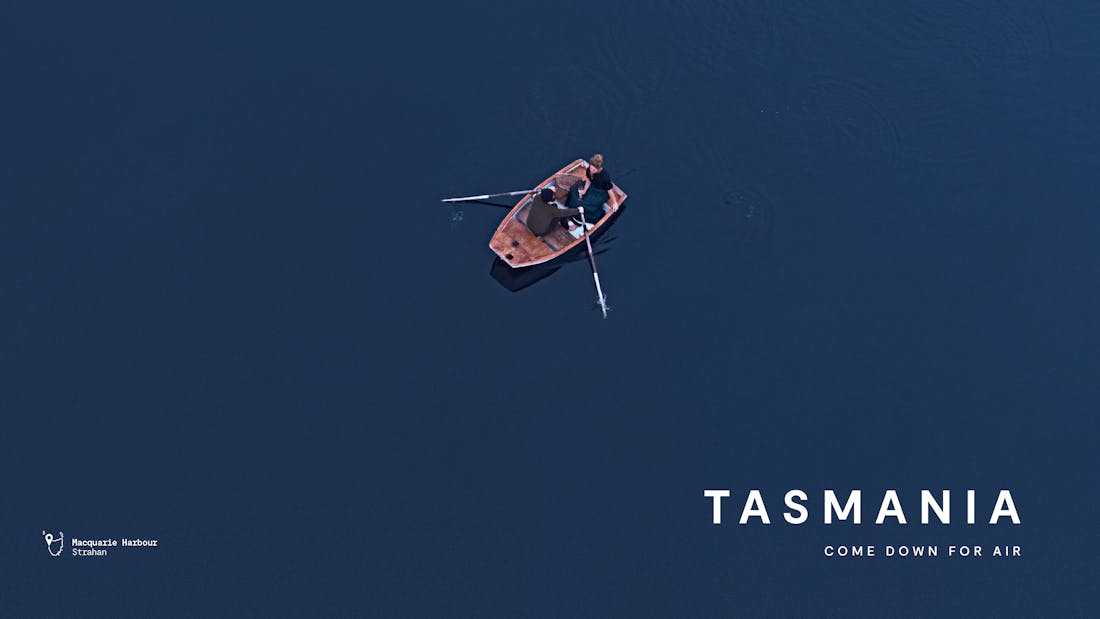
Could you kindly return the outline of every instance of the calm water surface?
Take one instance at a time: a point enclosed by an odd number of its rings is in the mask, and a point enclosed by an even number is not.
[[[37,4],[8,8],[0,50],[8,60],[0,191],[4,294],[1,450],[6,486],[0,614],[465,616],[1081,615],[1096,593],[1097,559],[1087,544],[1098,500],[1082,486],[1095,471],[1100,361],[1098,216],[1100,5],[1089,2],[782,2],[758,1],[363,6],[355,3],[179,6]],[[597,151],[630,198],[597,257],[613,314],[600,320],[587,262],[574,261],[514,294],[492,277],[488,239],[506,210],[487,205],[441,206],[440,197],[528,188],[571,159]],[[977,488],[980,515],[1002,487],[1012,489],[1024,523],[1018,527],[712,527],[703,488],[762,489],[777,508],[787,488],[805,488],[818,515],[821,488],[863,491]],[[1027,557],[1014,562],[825,560],[820,547],[828,544],[1021,544]],[[160,537],[156,554],[53,559],[41,550],[43,528],[76,536]]]

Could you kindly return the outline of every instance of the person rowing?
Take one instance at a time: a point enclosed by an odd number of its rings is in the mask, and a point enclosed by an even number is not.
[[[596,153],[590,158],[586,170],[586,177],[571,188],[565,206],[585,208],[587,223],[593,224],[601,219],[605,214],[603,204],[608,201],[613,184],[610,175],[604,167],[604,159],[602,154]],[[612,205],[612,210],[617,209],[617,205]]]
[[[583,207],[573,208],[559,208],[554,199],[554,191],[550,188],[544,188],[534,196],[527,218],[527,226],[536,236],[543,236],[552,230],[556,220],[563,228],[568,229],[568,218],[582,213]]]

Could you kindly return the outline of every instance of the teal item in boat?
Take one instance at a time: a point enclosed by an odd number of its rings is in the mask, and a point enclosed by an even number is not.
[[[567,201],[567,206],[571,208],[580,207],[584,207],[585,219],[590,223],[594,223],[603,217],[606,213],[603,207],[604,203],[608,201],[609,196],[609,192],[595,187],[590,187],[582,199],[579,195],[579,191],[583,183],[577,183],[570,191]]]

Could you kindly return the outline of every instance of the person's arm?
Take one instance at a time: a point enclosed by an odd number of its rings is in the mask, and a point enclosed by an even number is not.
[[[607,187],[604,189],[608,194],[607,202],[609,203],[612,210],[617,210],[619,206],[618,200],[614,191],[614,184],[606,168],[600,172],[601,188]]]
[[[578,197],[583,198],[584,194],[587,192],[591,185],[592,175],[591,168],[586,165],[585,175],[582,179],[582,185],[578,191]]]
[[[559,208],[555,215],[555,216],[560,218],[565,217],[571,217],[577,215],[581,212],[581,208]]]
[[[582,179],[581,186],[578,191],[578,197],[582,198],[589,188],[591,184],[590,178],[586,178]]]

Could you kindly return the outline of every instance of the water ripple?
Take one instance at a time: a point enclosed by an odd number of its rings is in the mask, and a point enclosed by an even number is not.
[[[894,27],[883,29],[882,53],[900,71],[911,76],[910,84],[903,85],[907,122],[903,130],[908,148],[904,158],[919,162],[953,165],[967,164],[989,159],[998,152],[1002,130],[1030,122],[1039,111],[1037,107],[999,108],[997,118],[991,118],[982,101],[990,97],[1017,97],[1032,92],[1051,53],[1050,27],[1040,3],[970,1],[945,4],[929,2],[914,3],[903,16],[890,18]]]
[[[1009,9],[1004,2],[970,1],[939,5],[929,2],[916,3],[909,8],[908,13],[896,26],[883,32],[893,34],[891,47],[900,56],[925,57],[930,49],[938,46],[959,53],[978,71],[987,71],[1020,76],[1035,71],[1042,57],[1049,53],[1051,46],[1050,30],[1041,6],[1016,3]]]
[[[897,123],[886,111],[887,104],[875,87],[857,77],[831,74],[817,74],[796,79],[776,104],[762,106],[759,112],[762,124],[770,127],[776,132],[776,139],[781,140],[811,166],[841,159],[856,160],[845,162],[873,165],[893,165],[901,152],[901,141]]]
[[[759,69],[772,55],[774,44],[774,28],[771,22],[771,12],[764,1],[730,3],[718,2],[681,2],[655,2],[644,10],[628,12],[619,19],[607,21],[600,52],[633,97],[680,100],[686,96],[696,97],[726,90],[730,79],[739,79],[746,71]],[[632,21],[631,15],[647,16],[660,13],[663,26],[656,31],[648,25]],[[644,17],[649,23],[653,17]]]
[[[723,198],[723,204],[732,211],[729,218],[734,237],[743,242],[749,242],[769,239],[772,235],[775,225],[775,210],[771,202],[765,194],[751,186],[734,183],[727,191]]]
[[[550,135],[562,133],[583,133],[590,142],[601,144],[611,143],[614,137],[630,131],[634,116],[622,113],[626,106],[628,94],[618,89],[600,87],[607,82],[606,76],[587,64],[551,66],[542,71],[538,80],[531,83],[523,94],[520,106],[524,113],[517,115],[519,122],[518,131],[532,135]],[[576,85],[565,98],[561,96],[561,89],[570,89],[571,85]]]

